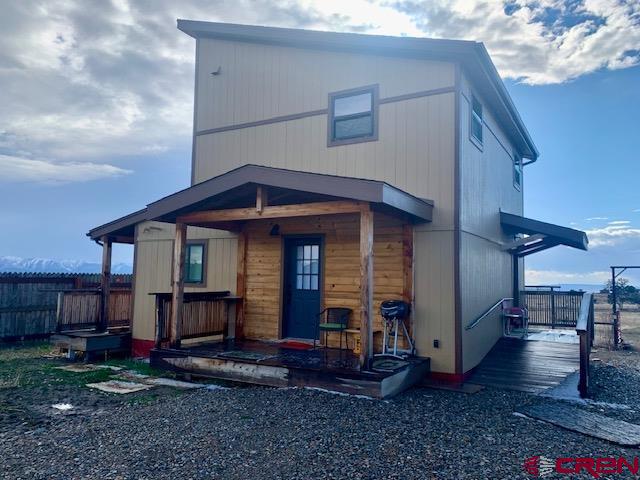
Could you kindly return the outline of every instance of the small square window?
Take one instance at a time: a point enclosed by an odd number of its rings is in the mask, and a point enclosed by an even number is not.
[[[342,145],[359,142],[377,140],[377,103],[378,93],[377,86],[368,87],[329,94],[328,133],[328,146]]]
[[[200,284],[204,283],[205,257],[205,243],[192,243],[186,245],[185,253],[184,274],[184,282],[192,284]]]
[[[471,108],[471,116],[470,135],[472,139],[480,145],[482,145],[483,141],[483,107],[478,98],[472,95]]]
[[[522,162],[522,158],[518,154],[514,154],[513,159],[513,181],[514,187],[518,190],[520,190],[522,186],[522,179],[523,173]]]

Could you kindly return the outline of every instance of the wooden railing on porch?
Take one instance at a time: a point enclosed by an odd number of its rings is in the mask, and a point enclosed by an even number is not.
[[[101,289],[62,290],[58,295],[57,312],[56,316],[57,322],[56,330],[60,332],[73,330],[93,328],[97,326],[100,320],[101,302]],[[128,327],[132,316],[131,307],[131,288],[112,288],[109,295],[108,328],[123,327]]]
[[[544,291],[526,290],[520,293],[520,304],[528,309],[530,325],[543,326],[551,328],[575,328],[579,317],[581,304],[583,296],[583,292],[568,291]]]
[[[585,293],[581,302],[579,318],[577,323],[576,330],[580,339],[580,373],[578,389],[581,397],[587,397],[589,388],[590,353],[594,338],[594,301],[592,293]]]
[[[229,319],[229,291],[218,292],[184,293],[182,304],[181,326],[180,339],[190,339],[220,335],[224,335],[227,331]],[[155,293],[156,303],[156,335],[155,340],[157,348],[170,339],[171,302],[172,293]]]

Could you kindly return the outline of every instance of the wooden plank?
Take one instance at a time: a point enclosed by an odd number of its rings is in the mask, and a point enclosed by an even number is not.
[[[256,212],[262,213],[264,208],[268,205],[268,200],[267,191],[266,187],[260,185],[257,187],[256,198]]]
[[[103,247],[102,264],[101,287],[101,306],[99,320],[96,330],[102,332],[107,330],[109,322],[109,304],[110,296],[111,274],[112,242],[112,240],[106,236],[102,237]]]
[[[254,208],[244,208],[217,210],[190,213],[180,217],[176,220],[180,223],[194,223],[201,224],[230,221],[243,221],[255,219],[266,219],[320,215],[355,213],[360,212],[364,204],[361,202],[349,201],[329,201],[327,202],[318,202],[302,204],[293,204],[278,206],[273,206],[263,207],[261,212]]]
[[[175,230],[174,250],[173,257],[172,288],[171,314],[170,325],[170,345],[176,348],[180,346],[182,319],[182,308],[184,288],[184,271],[185,249],[187,230],[187,225],[183,223],[176,223]]]
[[[563,403],[547,403],[540,405],[533,405],[519,409],[520,413],[536,419],[544,421],[563,428],[628,447],[635,447],[640,446],[640,425],[633,424],[607,416],[602,415],[581,409],[581,408]]]
[[[246,232],[242,231],[238,236],[237,257],[237,272],[236,295],[243,298],[237,303],[236,308],[235,337],[241,340],[244,336],[245,310],[247,302],[247,263],[248,237]]]
[[[360,364],[361,368],[368,369],[373,356],[373,340],[372,327],[373,299],[373,242],[374,228],[373,213],[369,207],[361,210],[360,219],[360,333],[361,343]]]
[[[578,345],[537,341],[527,341],[504,338],[499,341],[475,370],[470,379],[472,383],[514,390],[534,392],[538,393],[544,390],[557,385],[579,368],[579,356]]]

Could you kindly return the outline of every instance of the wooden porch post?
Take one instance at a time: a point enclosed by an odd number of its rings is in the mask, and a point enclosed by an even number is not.
[[[245,313],[246,297],[246,265],[247,243],[247,233],[242,231],[238,234],[237,255],[237,276],[236,295],[242,298],[240,300],[236,305],[235,339],[241,339],[245,336],[243,330]]]
[[[96,328],[97,332],[104,332],[108,330],[110,289],[111,277],[112,242],[106,235],[101,238],[103,246],[102,263],[101,286],[100,309],[98,324]]]
[[[187,231],[187,224],[177,222],[175,228],[175,234],[173,260],[171,316],[170,321],[170,346],[173,348],[179,348],[181,339],[182,313],[184,286],[184,272],[185,250]]]
[[[361,342],[360,365],[363,369],[369,369],[373,354],[373,336],[372,332],[373,296],[373,229],[374,231],[373,214],[368,204],[361,210],[360,217],[360,334]]]

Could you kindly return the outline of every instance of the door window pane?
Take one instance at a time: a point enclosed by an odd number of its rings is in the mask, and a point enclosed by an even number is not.
[[[307,290],[319,290],[319,245],[302,245],[297,247],[296,252],[296,289]]]

